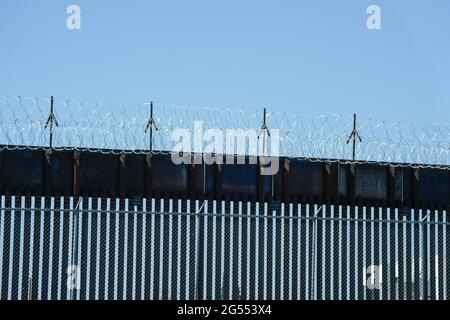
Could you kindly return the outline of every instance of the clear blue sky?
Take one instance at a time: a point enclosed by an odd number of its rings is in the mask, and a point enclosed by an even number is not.
[[[108,101],[138,101],[152,99],[158,102],[190,105],[258,108],[264,106],[276,111],[316,114],[327,113],[349,114],[356,112],[364,117],[407,122],[450,122],[450,0],[396,0],[327,0],[266,1],[262,0],[120,1],[80,0],[62,1],[1,0],[0,8],[0,95],[45,96],[53,95],[60,98]],[[374,3],[381,7],[382,30],[371,31],[366,28],[366,7]],[[81,6],[81,30],[69,31],[66,27],[66,9],[71,3]]]

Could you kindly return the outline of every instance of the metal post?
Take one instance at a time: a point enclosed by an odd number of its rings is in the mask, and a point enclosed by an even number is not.
[[[267,132],[268,137],[270,137],[270,132],[266,124],[266,108],[264,108],[263,115],[263,121],[262,125],[260,129],[260,133],[258,136],[258,140],[262,135],[263,137],[263,156],[265,153],[265,133]]]
[[[71,245],[72,247],[71,265],[68,266],[72,273],[72,266],[75,266],[74,265],[78,267],[77,263],[75,263],[75,257],[78,256],[78,251],[82,249],[78,247],[78,227],[79,229],[78,222],[79,218],[78,216],[83,213],[79,210],[79,205],[81,200],[82,202],[82,197],[79,197],[79,198],[75,207],[72,212],[72,221],[73,229],[72,234],[73,236]],[[78,290],[75,288],[68,288],[69,292],[69,300],[73,300],[73,290]],[[78,281],[79,274],[77,272],[75,281]],[[76,294],[75,297],[76,299]]]
[[[150,137],[149,146],[150,154],[154,153],[153,152],[153,127],[155,127],[155,130],[158,131],[156,124],[153,119],[153,101],[151,101],[150,104],[150,114],[149,119],[146,126],[145,133],[148,129],[150,132]]]
[[[28,300],[32,300],[32,279],[30,276],[28,279],[28,294],[27,296]]]
[[[423,299],[425,300],[429,300],[428,291],[428,256],[427,247],[428,249],[427,242],[427,221],[426,221],[429,215],[429,213],[427,213],[425,217],[422,218],[422,258],[422,265],[423,295]]]
[[[200,295],[200,287],[197,280],[201,278],[199,272],[200,272],[199,267],[199,266],[203,263],[198,260],[203,256],[200,254],[200,250],[203,250],[203,246],[199,244],[202,239],[203,241],[203,236],[199,234],[201,229],[200,225],[201,221],[200,216],[201,218],[201,212],[203,209],[205,202],[203,201],[201,205],[198,209],[196,207],[195,214],[195,233],[198,240],[198,241],[195,242],[196,249],[195,247],[195,254],[194,267],[195,273],[194,277],[195,295],[195,300],[198,300]]]
[[[59,126],[58,122],[53,112],[53,108],[54,102],[53,96],[51,96],[50,103],[50,113],[48,118],[44,127],[45,128],[49,127],[49,147],[52,148],[53,134],[53,121],[57,127],[58,126]]]
[[[262,135],[262,144],[263,142],[262,149],[262,155],[259,154],[259,149],[258,151],[257,157],[258,167],[258,197],[260,202],[263,202],[265,193],[264,188],[264,182],[265,178],[261,175],[261,171],[262,171],[265,164],[260,161],[261,157],[265,158],[266,156],[265,134],[267,133],[268,137],[270,137],[270,132],[267,126],[266,121],[266,108],[264,108],[263,113],[263,120],[258,137],[258,141]],[[272,185],[271,196],[269,202],[271,202],[273,197],[273,175],[270,176]],[[258,147],[259,148],[259,144]]]
[[[313,228],[312,242],[313,248],[312,260],[311,285],[311,300],[315,300],[317,299],[316,294],[316,290],[317,282],[316,284],[317,276],[317,216],[322,210],[324,206],[325,205],[321,205],[314,213],[313,220],[312,218]]]
[[[354,162],[355,159],[356,143],[355,139],[353,139],[352,145],[353,143],[352,150],[352,158]],[[356,114],[354,114],[353,119],[353,132],[357,131],[356,130]]]
[[[52,122],[50,117],[49,120],[50,118],[50,131],[49,144],[50,148],[52,148],[53,132],[53,120]],[[53,96],[51,96],[51,103],[50,116],[54,115],[53,114]]]
[[[352,139],[352,160],[355,161],[356,157],[356,139],[358,139],[361,143],[362,141],[362,140],[356,128],[356,114],[354,114],[353,117],[353,129],[349,136],[348,140],[347,141],[347,145]]]
[[[150,151],[152,154],[153,148],[153,128],[150,128]],[[151,102],[150,109],[150,119],[154,120],[153,119],[153,102]]]
[[[147,197],[151,197],[153,189],[152,178],[152,166],[153,144],[153,126],[155,126],[155,130],[158,130],[155,123],[153,119],[153,101],[151,101],[150,104],[150,113],[148,121],[145,130],[146,133],[148,129],[150,129],[149,148],[149,152],[146,156],[146,171],[145,186],[146,192],[145,192]]]
[[[266,108],[264,108],[263,121],[264,125],[266,122]]]

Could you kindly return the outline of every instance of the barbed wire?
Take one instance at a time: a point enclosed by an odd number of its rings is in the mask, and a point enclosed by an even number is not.
[[[420,167],[431,167],[450,168],[450,123],[439,123],[428,124],[379,121],[358,117],[356,126],[362,142],[356,141],[355,161],[352,157],[352,145],[346,142],[353,128],[353,116],[296,114],[273,112],[268,109],[266,122],[269,130],[279,129],[280,136],[279,155],[294,158],[309,159],[313,161],[337,161],[342,163],[357,162],[374,162],[383,164],[406,165]],[[53,108],[58,125],[52,128],[53,140],[52,147],[56,149],[71,150],[87,150],[106,153],[149,153],[149,134],[145,131],[150,115],[150,102],[124,103],[78,101],[54,99]],[[158,130],[153,131],[153,153],[170,153],[177,142],[172,141],[171,135],[176,128],[186,128],[192,130],[194,121],[201,121],[203,130],[216,129],[226,132],[226,129],[259,130],[263,121],[263,110],[250,110],[246,109],[155,104],[153,119]],[[50,98],[13,97],[1,96],[0,101],[0,144],[2,149],[34,149],[47,148],[49,144],[49,129],[45,125],[50,113]],[[203,141],[203,150],[207,143]]]

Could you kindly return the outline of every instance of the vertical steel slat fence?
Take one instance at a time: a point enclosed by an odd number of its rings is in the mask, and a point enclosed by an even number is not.
[[[447,281],[449,257],[447,251],[449,244],[447,210],[423,210],[305,204],[280,204],[178,200],[77,198],[67,197],[51,198],[0,196],[0,300],[14,300],[163,299],[229,299],[346,300],[412,300],[447,300],[450,285]]]

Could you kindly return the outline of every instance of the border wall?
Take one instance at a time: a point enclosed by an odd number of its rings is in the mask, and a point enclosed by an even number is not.
[[[357,205],[408,208],[448,209],[450,201],[450,170],[435,168],[415,168],[411,166],[397,166],[366,163],[342,164],[335,162],[302,160],[279,157],[279,172],[273,176],[261,176],[258,164],[213,165],[177,165],[173,164],[169,154],[128,154],[81,151],[35,150],[1,150],[0,155],[0,192],[5,195],[86,196],[95,197],[188,199],[288,203],[320,203],[340,205]]]

